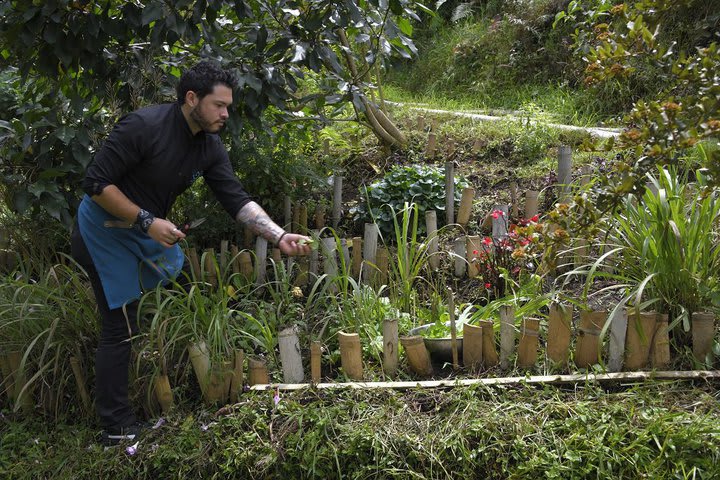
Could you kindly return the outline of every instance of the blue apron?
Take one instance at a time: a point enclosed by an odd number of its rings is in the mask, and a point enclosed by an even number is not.
[[[102,283],[109,308],[116,309],[131,301],[139,299],[144,292],[166,284],[175,278],[182,268],[184,260],[183,252],[177,244],[169,248],[164,247],[137,227],[121,228],[104,226],[106,221],[123,221],[110,214],[92,200],[89,196],[84,195],[78,210],[78,222],[81,235],[86,245]]]

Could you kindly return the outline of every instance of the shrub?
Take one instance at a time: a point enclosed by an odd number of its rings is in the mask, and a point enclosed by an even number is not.
[[[394,231],[394,212],[403,212],[406,203],[415,203],[417,207],[417,214],[421,220],[418,224],[418,234],[426,233],[424,218],[426,211],[434,210],[438,212],[438,226],[443,225],[445,220],[445,182],[444,171],[439,167],[417,166],[399,166],[392,168],[385,177],[366,187],[361,187],[361,194],[366,200],[355,209],[354,218],[355,222],[369,223],[376,222],[384,238],[391,239]],[[459,202],[462,190],[469,184],[462,178],[456,178],[454,182],[454,197],[455,203]]]

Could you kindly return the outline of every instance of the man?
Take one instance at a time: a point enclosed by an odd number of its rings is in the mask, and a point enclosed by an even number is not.
[[[202,61],[182,75],[177,88],[177,103],[152,106],[128,114],[118,122],[88,168],[83,184],[84,196],[78,210],[78,217],[72,237],[72,254],[89,274],[101,315],[101,333],[96,355],[96,408],[103,431],[103,440],[106,445],[116,444],[123,440],[134,440],[142,426],[137,420],[128,398],[128,372],[131,346],[129,340],[137,331],[137,305],[142,292],[173,279],[183,266],[184,257],[177,243],[185,234],[165,218],[176,198],[202,176],[226,211],[239,222],[276,245],[287,255],[303,255],[309,253],[308,238],[285,231],[271,220],[265,211],[248,196],[232,170],[226,149],[217,134],[227,120],[235,80],[231,73],[208,61]]]

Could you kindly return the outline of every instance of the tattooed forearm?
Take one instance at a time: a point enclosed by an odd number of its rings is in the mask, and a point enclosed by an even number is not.
[[[255,234],[259,235],[276,244],[285,231],[271,220],[267,213],[256,202],[250,202],[238,211],[236,218],[237,221],[251,229]]]

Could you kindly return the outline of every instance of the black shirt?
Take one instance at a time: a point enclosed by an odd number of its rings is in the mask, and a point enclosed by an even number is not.
[[[135,204],[161,218],[166,217],[176,198],[202,176],[226,211],[234,218],[239,210],[251,200],[232,170],[227,152],[218,135],[203,132],[193,135],[178,103],[153,106],[141,109],[124,116],[116,125],[88,168],[82,188],[90,196],[99,194],[106,185],[114,184]]]

